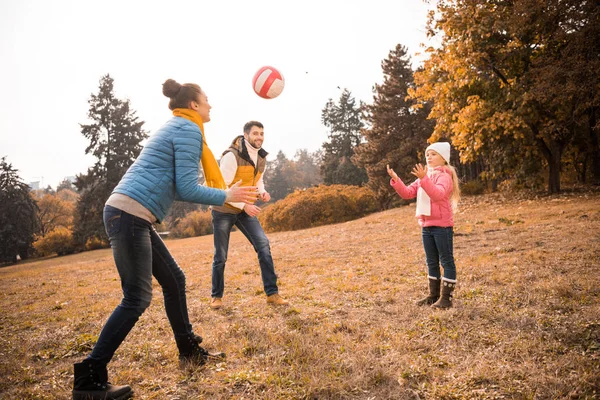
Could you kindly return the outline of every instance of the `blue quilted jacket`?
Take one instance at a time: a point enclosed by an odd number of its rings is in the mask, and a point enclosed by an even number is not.
[[[174,200],[179,200],[210,205],[223,205],[226,196],[225,191],[198,185],[199,165],[202,152],[202,134],[197,124],[180,117],[174,117],[152,135],[138,157],[125,174],[113,192],[128,196],[144,206],[161,222],[167,213]]]

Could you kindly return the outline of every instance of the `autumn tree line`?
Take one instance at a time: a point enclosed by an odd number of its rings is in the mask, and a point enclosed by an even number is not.
[[[466,193],[500,190],[544,189],[551,194],[561,192],[561,183],[600,184],[600,2],[585,0],[439,0],[428,16],[427,31],[431,46],[425,49],[425,61],[414,70],[405,46],[398,44],[381,63],[383,82],[374,84],[372,103],[357,102],[350,89],[344,89],[338,99],[329,99],[322,110],[321,121],[328,131],[328,139],[317,152],[298,150],[291,160],[281,151],[270,160],[264,179],[274,201],[293,199],[307,208],[311,204],[331,204],[345,192],[340,185],[359,188],[361,207],[374,211],[396,206],[400,202],[389,187],[386,165],[393,167],[404,180],[412,181],[409,172],[414,164],[422,162],[428,141],[449,141],[452,146],[452,158]],[[113,79],[107,74],[100,81],[98,94],[92,94],[89,101],[88,124],[81,124],[81,132],[90,143],[84,151],[97,159],[86,173],[78,175],[74,184],[62,182],[55,192],[51,188],[32,193],[5,156],[0,161],[0,262],[12,262],[36,254],[42,255],[52,252],[61,254],[107,246],[102,220],[103,205],[118,181],[138,155],[148,134],[128,101],[115,98]],[[202,206],[177,202],[159,230],[199,232],[195,225],[210,225]],[[266,216],[271,220],[287,213],[277,202]],[[323,221],[330,222],[333,211]]]

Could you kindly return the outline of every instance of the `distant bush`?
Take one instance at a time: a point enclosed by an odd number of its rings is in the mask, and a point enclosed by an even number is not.
[[[41,256],[48,256],[56,253],[59,256],[73,253],[76,249],[73,239],[72,233],[70,229],[61,226],[56,228],[34,242],[34,247],[37,254]]]
[[[485,186],[481,181],[477,180],[473,180],[464,183],[460,185],[461,193],[465,195],[479,195],[484,193],[485,191]]]
[[[343,222],[359,218],[377,210],[377,204],[374,193],[370,189],[363,187],[341,185],[319,186],[304,190],[298,190],[264,210],[258,217],[265,230],[270,232],[302,229],[335,223]]]
[[[106,248],[110,247],[110,246],[109,242],[105,239],[98,238],[94,236],[88,239],[85,244],[85,250],[89,251],[99,249]]]
[[[174,238],[192,237],[213,234],[211,212],[199,210],[200,211],[193,211],[189,213],[177,223],[177,225],[171,229],[169,235]]]

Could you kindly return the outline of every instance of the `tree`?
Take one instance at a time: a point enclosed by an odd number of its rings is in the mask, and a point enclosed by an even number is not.
[[[320,172],[320,165],[322,154],[320,150],[310,154],[307,149],[300,149],[296,151],[293,161],[295,167],[296,175],[294,181],[294,188],[306,189],[321,184],[323,181]]]
[[[77,175],[75,186],[80,194],[76,211],[74,238],[78,243],[83,244],[91,239],[104,240],[105,236],[102,218],[103,207],[110,194],[121,178],[142,150],[141,142],[149,135],[142,129],[144,122],[139,120],[135,111],[131,110],[129,100],[119,100],[114,93],[114,81],[109,75],[105,75],[100,81],[98,94],[92,94],[89,103],[90,107],[88,114],[89,124],[81,124],[81,132],[90,142],[84,153],[96,156],[96,161],[86,174]]]
[[[280,150],[277,155],[275,161],[267,163],[267,167],[264,176],[264,180],[267,190],[270,194],[273,202],[284,198],[293,191],[293,185],[291,179],[294,174],[295,169],[293,163],[286,157],[284,153]]]
[[[60,199],[68,202],[75,206],[79,197],[79,195],[74,191],[76,190],[64,189],[59,190],[61,191],[57,191],[56,196]]]
[[[430,116],[436,123],[432,140],[448,136],[459,150],[463,161],[474,161],[484,157],[490,178],[532,177],[544,166],[548,172],[548,193],[560,192],[560,175],[563,154],[573,145],[580,131],[586,130],[592,147],[598,136],[597,112],[598,106],[598,57],[599,53],[598,2],[582,0],[551,0],[543,2],[535,0],[502,1],[492,0],[439,0],[436,13],[430,13],[429,36],[441,35],[441,47],[427,49],[430,56],[421,72],[414,73],[417,89],[410,94],[423,101],[435,100]]]
[[[19,256],[24,260],[32,253],[34,237],[38,230],[37,217],[37,205],[30,193],[29,187],[21,179],[14,168],[6,161],[6,157],[2,157],[0,161],[0,262],[16,262]]]
[[[390,165],[404,180],[412,180],[411,170],[417,162],[422,162],[424,149],[427,145],[427,139],[432,135],[434,122],[426,120],[431,107],[427,104],[421,107],[416,107],[417,103],[414,99],[407,98],[408,89],[414,87],[413,74],[406,48],[399,44],[390,52],[388,58],[382,61],[384,80],[383,84],[376,84],[374,88],[373,105],[364,105],[365,118],[371,127],[360,130],[365,141],[355,150],[354,160],[366,170],[369,178],[368,185],[374,192],[381,208],[388,208],[398,197],[390,188],[386,165]]]
[[[600,184],[600,73],[600,4],[596,1],[572,1],[550,2],[549,6],[554,9],[554,13],[548,17],[560,19],[550,26],[554,27],[547,41],[547,51],[542,52],[535,61],[536,73],[531,75],[532,97],[545,107],[552,118],[552,123],[546,128],[554,130],[560,129],[564,131],[571,141],[567,144],[563,153],[566,165],[571,165],[578,175],[583,184],[590,178],[593,183]],[[545,25],[553,22],[545,21]]]
[[[354,150],[361,142],[360,130],[365,126],[361,120],[361,111],[350,91],[344,89],[337,104],[330,98],[322,111],[322,116],[321,120],[325,127],[329,128],[328,142],[323,143],[323,157],[321,167],[321,174],[325,184],[363,185],[368,179],[364,168],[356,166],[352,160]]]
[[[61,181],[57,187],[56,191],[57,193],[61,191],[62,190],[75,190],[75,188],[73,184],[69,179],[66,178],[62,181]]]
[[[297,189],[304,189],[319,185],[322,181],[319,171],[321,152],[319,151],[312,153],[305,149],[299,149],[292,160],[288,159],[282,151],[279,151],[275,160],[267,163],[267,168],[264,175],[264,180],[267,191],[271,194],[272,202],[283,199],[292,192]]]
[[[129,100],[121,100],[115,97],[114,90],[114,81],[108,74],[100,80],[99,91],[98,95],[92,94],[88,102],[90,106],[88,117],[90,124],[80,124],[83,135],[91,142],[85,150],[86,154],[92,154],[97,160],[93,168],[95,173],[109,182],[118,182],[127,169],[140,153],[142,148],[141,141],[147,138],[147,134],[142,128],[144,121],[139,121],[135,111],[131,110]]]
[[[59,227],[71,228],[73,220],[73,213],[75,208],[73,203],[62,199],[58,195],[52,194],[45,194],[38,202],[38,222],[40,230],[40,235],[43,237],[48,233]]]

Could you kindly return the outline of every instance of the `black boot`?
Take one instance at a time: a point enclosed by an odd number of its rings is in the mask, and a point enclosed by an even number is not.
[[[181,339],[176,339],[177,345],[180,353],[179,356],[180,363],[191,363],[197,365],[204,365],[209,358],[225,358],[225,353],[210,353],[202,347],[200,345],[203,339],[199,336],[194,334],[190,334]]]
[[[442,286],[440,299],[431,306],[435,308],[447,309],[452,307],[452,300],[453,292],[455,288],[456,284],[455,282],[451,282],[444,280]]]
[[[122,400],[129,399],[133,394],[131,387],[127,385],[119,386],[113,385],[108,382],[108,377],[106,365],[93,360],[86,360],[82,362],[74,364],[74,377],[73,400]]]
[[[439,299],[440,295],[440,279],[437,279],[429,277],[429,295],[426,297],[416,302],[416,304],[420,306],[427,305],[431,305]]]

